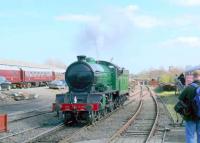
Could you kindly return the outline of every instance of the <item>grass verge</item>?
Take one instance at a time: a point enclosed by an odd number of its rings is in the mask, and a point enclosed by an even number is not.
[[[175,124],[176,122],[177,124],[177,119],[179,124],[180,122],[181,124],[182,118],[178,113],[177,115],[174,109],[174,107],[178,100],[178,96],[177,94],[176,96],[174,91],[162,91],[159,89],[155,89],[156,94],[162,99],[164,103],[172,118]],[[178,118],[177,116],[178,114]]]

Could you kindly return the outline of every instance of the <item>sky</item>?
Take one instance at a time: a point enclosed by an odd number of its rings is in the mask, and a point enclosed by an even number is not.
[[[50,59],[60,61],[68,65],[76,60],[76,55],[85,55],[100,60],[105,60],[110,61],[135,73],[152,68],[156,68],[174,66],[184,67],[188,65],[199,65],[200,43],[200,0],[119,0],[47,0],[0,0],[0,59],[18,60],[41,64]]]

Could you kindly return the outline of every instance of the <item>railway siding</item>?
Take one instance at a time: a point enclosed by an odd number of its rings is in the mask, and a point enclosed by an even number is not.
[[[55,126],[55,130],[53,129],[42,133],[37,136],[33,137],[26,141],[27,142],[32,142],[36,143],[43,142],[70,142],[74,137],[79,136],[83,133],[88,132],[88,130],[92,130],[93,128],[97,128],[95,127],[111,117],[112,115],[116,113],[117,115],[119,109],[120,111],[122,109],[124,108],[122,106],[121,108],[112,112],[108,114],[100,120],[96,122],[92,125],[86,126],[81,125],[81,124],[73,126],[65,127],[66,126],[61,126],[57,128]],[[125,103],[126,105],[131,104],[132,101],[136,100],[136,99],[140,93],[140,88],[137,89],[139,90],[135,90],[135,92],[131,94],[130,98],[132,98],[127,102]],[[136,98],[133,98],[134,97]]]
[[[50,129],[55,126],[59,124],[62,121],[57,118],[54,113],[48,113],[44,112],[46,113],[37,114],[27,118],[18,118],[17,120],[13,120],[9,122],[9,131],[0,135],[0,142],[13,143],[13,142],[17,143],[21,143],[32,137],[33,137],[40,133]]]
[[[143,94],[142,104],[141,108],[138,108],[138,112],[140,113],[134,115],[128,127],[123,127],[121,128],[125,128],[123,134],[121,133],[120,132],[121,136],[120,136],[114,140],[114,139],[110,141],[119,143],[124,142],[122,143],[136,142],[140,143],[145,142],[149,142],[151,138],[154,134],[158,120],[159,110],[156,98],[153,96],[151,92],[147,94]]]
[[[133,98],[127,102],[125,104],[122,108],[113,113],[112,113],[110,117],[105,119],[100,122],[95,123],[95,125],[87,128],[86,129],[79,132],[78,133],[78,134],[72,136],[70,139],[68,138],[62,140],[61,143],[68,142],[94,142],[108,142],[108,140],[123,124],[127,122],[128,119],[135,113],[138,106],[139,106],[140,100],[142,98],[138,98],[141,92],[136,92],[139,94],[137,95],[133,94],[131,95],[137,97],[137,98]]]
[[[163,136],[163,138],[162,142],[169,143],[181,143],[185,142],[185,134],[184,127],[179,125],[182,120],[182,119],[179,115],[179,120],[178,124],[177,121],[176,123],[177,117],[173,115],[176,114],[173,108],[173,107],[177,101],[177,96],[174,95],[174,93],[166,92],[162,93],[157,93],[157,96],[159,96],[158,100],[160,104],[161,105],[159,105],[162,112],[161,113],[159,121],[160,134],[164,135]],[[156,134],[157,136],[158,132],[156,132]],[[154,139],[156,139],[156,136],[155,137]],[[164,134],[165,132],[165,136]]]

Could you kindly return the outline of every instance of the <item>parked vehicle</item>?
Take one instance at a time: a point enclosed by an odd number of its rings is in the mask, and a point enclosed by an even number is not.
[[[1,76],[0,77],[0,90],[10,90],[11,88],[11,82],[8,81],[8,79],[7,81],[5,77]]]
[[[65,81],[63,80],[55,80],[49,83],[49,88],[54,89],[62,89],[66,88],[67,85]]]

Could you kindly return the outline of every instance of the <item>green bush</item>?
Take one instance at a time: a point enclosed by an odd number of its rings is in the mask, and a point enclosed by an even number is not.
[[[160,78],[159,82],[164,83],[173,83],[174,81],[174,77],[170,74],[162,74],[160,77]]]

